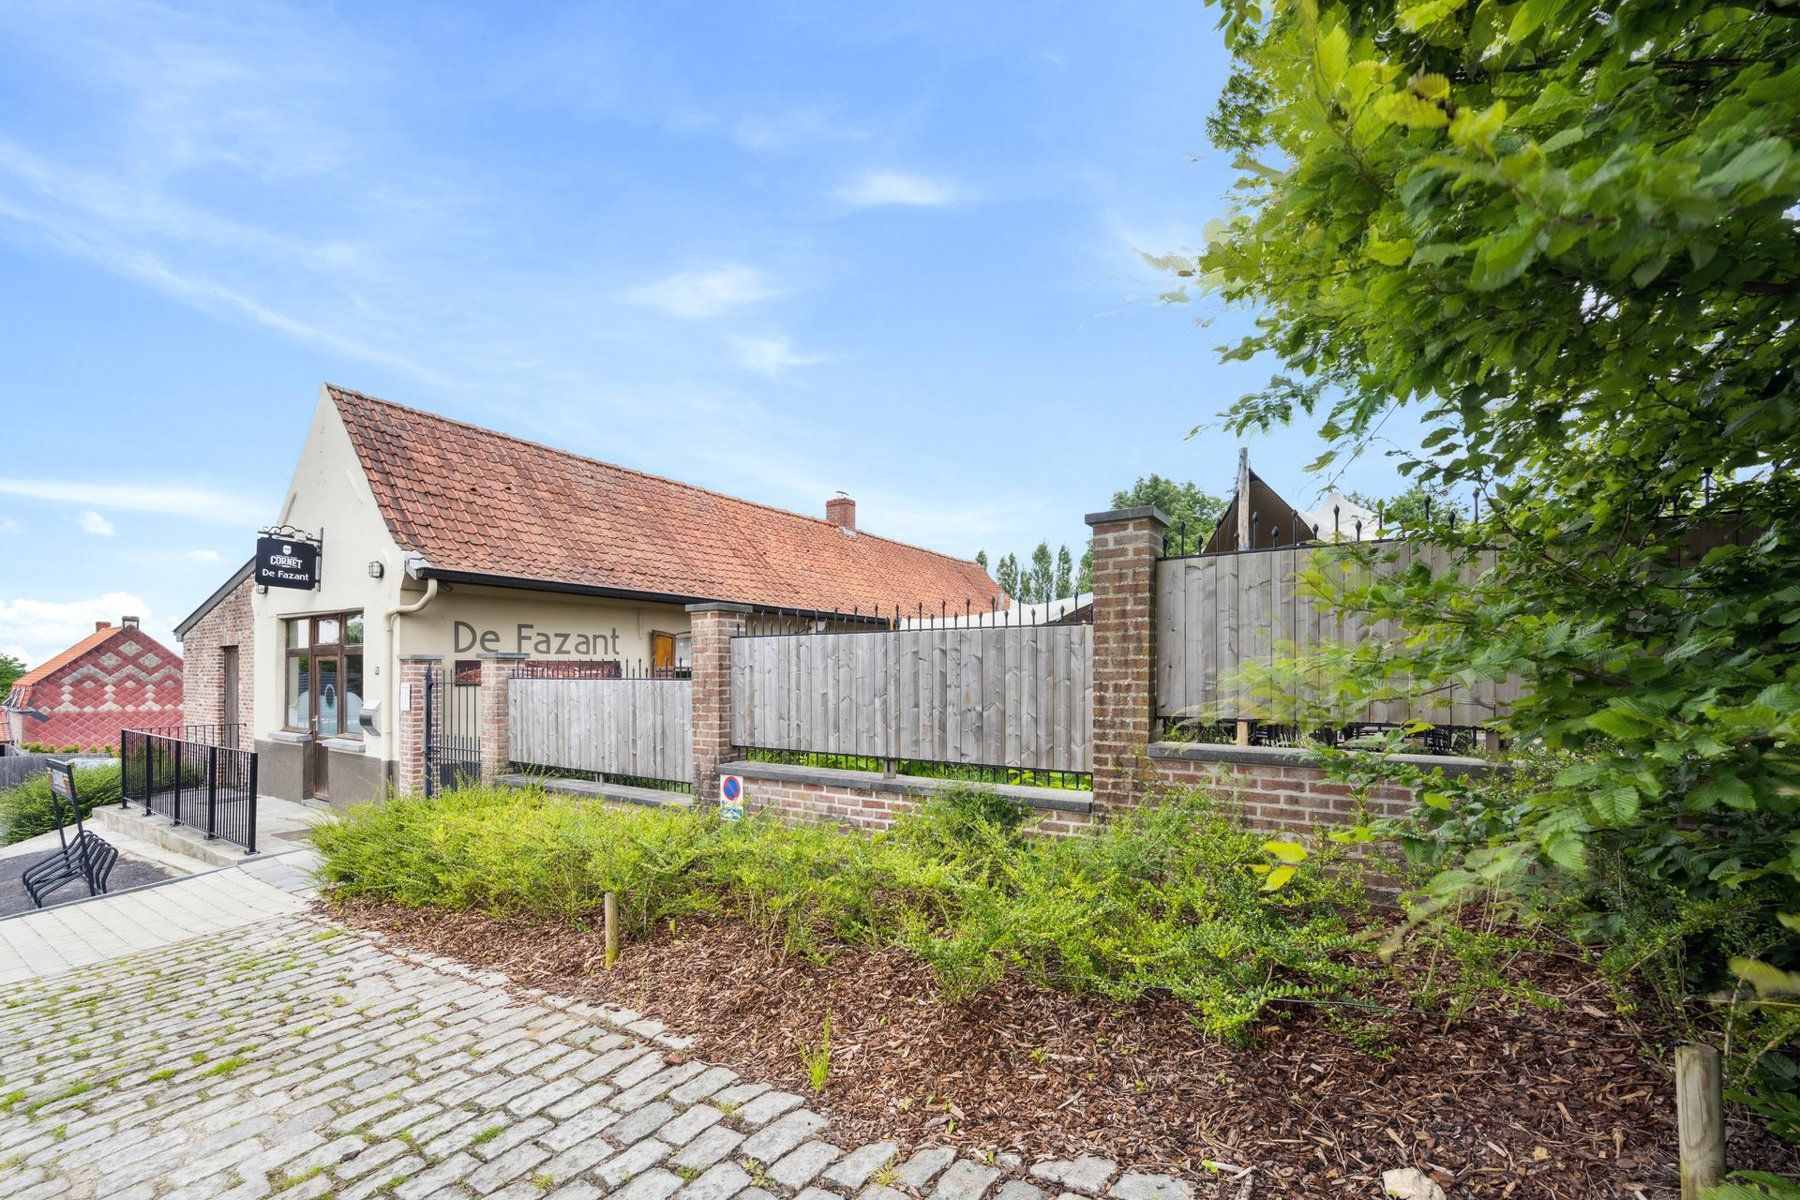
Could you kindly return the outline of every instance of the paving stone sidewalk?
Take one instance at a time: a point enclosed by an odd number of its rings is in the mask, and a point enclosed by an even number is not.
[[[207,1197],[360,1200],[494,1197],[509,1200],[1000,1200],[1193,1200],[1189,1183],[1125,1170],[1101,1158],[1032,1164],[962,1158],[947,1149],[924,1149],[898,1162],[893,1145],[842,1147],[803,1099],[682,1055],[683,1041],[638,1014],[505,987],[501,977],[401,951],[314,915],[294,912],[0,989],[0,1195],[10,1200],[200,1200]]]

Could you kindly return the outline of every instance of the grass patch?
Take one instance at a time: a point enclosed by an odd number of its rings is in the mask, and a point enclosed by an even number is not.
[[[221,1060],[201,1073],[205,1076],[221,1076],[236,1070],[250,1062],[249,1057],[234,1055]]]
[[[790,827],[764,817],[726,824],[709,812],[603,807],[533,789],[473,788],[355,808],[313,832],[325,877],[338,895],[504,915],[556,916],[590,925],[606,891],[617,892],[626,933],[641,936],[668,922],[700,914],[748,922],[784,951],[821,958],[837,943],[903,946],[929,961],[951,1001],[973,997],[1012,968],[1050,986],[1127,1000],[1160,990],[1191,1004],[1197,1023],[1216,1034],[1240,1034],[1272,998],[1335,995],[1361,982],[1347,916],[1364,904],[1356,869],[1334,851],[1288,863],[1199,792],[1119,815],[1090,838],[1028,839],[1028,811],[982,788],[961,787],[943,792],[874,837],[818,826]]]

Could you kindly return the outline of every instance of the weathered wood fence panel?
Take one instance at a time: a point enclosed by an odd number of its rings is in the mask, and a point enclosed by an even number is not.
[[[116,757],[34,753],[29,754],[0,756],[0,791],[8,790],[31,779],[41,776],[51,762],[72,761],[79,767],[94,767],[118,763]]]
[[[509,734],[512,760],[521,764],[670,781],[692,780],[691,679],[560,679],[516,678],[509,681]]]
[[[1261,719],[1266,717],[1241,680],[1245,667],[1316,651],[1321,644],[1397,643],[1405,634],[1396,621],[1371,622],[1357,613],[1340,614],[1302,584],[1302,573],[1315,564],[1351,583],[1349,572],[1365,568],[1324,560],[1317,548],[1300,546],[1166,559],[1157,564],[1156,591],[1157,709],[1160,717],[1181,720]],[[1518,679],[1476,680],[1413,702],[1394,700],[1375,701],[1350,719],[1380,723],[1401,723],[1418,718],[1438,725],[1478,726],[1505,714],[1520,695]],[[1399,573],[1422,561],[1438,574],[1455,566],[1449,550],[1397,542],[1388,548],[1393,560],[1376,563],[1370,570]],[[1329,691],[1320,678],[1301,681],[1302,702],[1319,702]],[[1493,566],[1492,555],[1482,555],[1458,568],[1464,578],[1472,580]]]
[[[740,637],[730,643],[734,741],[738,745],[806,752],[1076,772],[1091,771],[1092,629],[1084,625],[975,627]]]

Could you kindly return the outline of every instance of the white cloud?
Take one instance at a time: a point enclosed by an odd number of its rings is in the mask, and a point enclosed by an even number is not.
[[[809,365],[826,361],[824,356],[803,354],[794,350],[787,338],[779,336],[767,337],[733,336],[731,340],[739,363],[744,367],[773,377],[787,368]]]
[[[0,493],[47,501],[205,519],[237,524],[242,522],[245,510],[255,512],[264,507],[260,501],[210,488],[178,484],[113,484],[82,481],[34,480],[0,477]],[[89,528],[85,514],[82,527]]]
[[[964,198],[960,190],[948,182],[914,174],[891,171],[879,171],[865,174],[840,186],[835,194],[838,199],[859,207],[895,206],[940,207],[958,203]]]
[[[184,560],[205,564],[216,564],[224,561],[223,557],[219,551],[211,549],[195,549],[183,552],[181,556]]]
[[[743,149],[759,152],[778,152],[803,144],[826,141],[867,139],[869,132],[843,124],[826,110],[815,107],[799,107],[785,111],[741,116],[731,125],[730,135],[733,141]]]
[[[143,598],[133,593],[115,591],[91,598],[65,602],[19,598],[13,599],[0,598],[0,644],[10,647],[29,663],[35,664],[65,649],[93,631],[98,620],[118,623],[122,615],[137,615],[149,626],[149,608]]]
[[[731,264],[714,269],[677,273],[657,282],[629,290],[625,295],[628,300],[660,309],[673,315],[687,319],[702,319],[717,316],[732,309],[776,296],[780,292],[760,269],[739,264]]]
[[[101,514],[90,510],[80,514],[78,521],[80,528],[86,533],[96,536],[112,536],[116,533],[116,529],[111,521]]]

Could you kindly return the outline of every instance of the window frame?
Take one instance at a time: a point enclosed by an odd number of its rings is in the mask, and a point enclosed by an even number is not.
[[[349,694],[349,683],[352,677],[348,662],[353,656],[363,661],[355,676],[367,688],[366,623],[363,610],[339,610],[326,612],[293,615],[282,618],[283,660],[283,729],[288,732],[313,734],[317,736],[363,740],[359,721],[350,722],[343,697]],[[318,731],[319,664],[321,660],[333,662],[339,695],[339,728],[333,733],[320,735]],[[299,725],[289,723],[294,701],[290,693],[291,663],[296,659],[305,659],[308,685],[305,724]],[[319,639],[321,623],[336,622],[335,640],[322,644]],[[363,632],[362,639],[347,641],[353,620]],[[294,646],[296,627],[305,629],[305,646]]]

